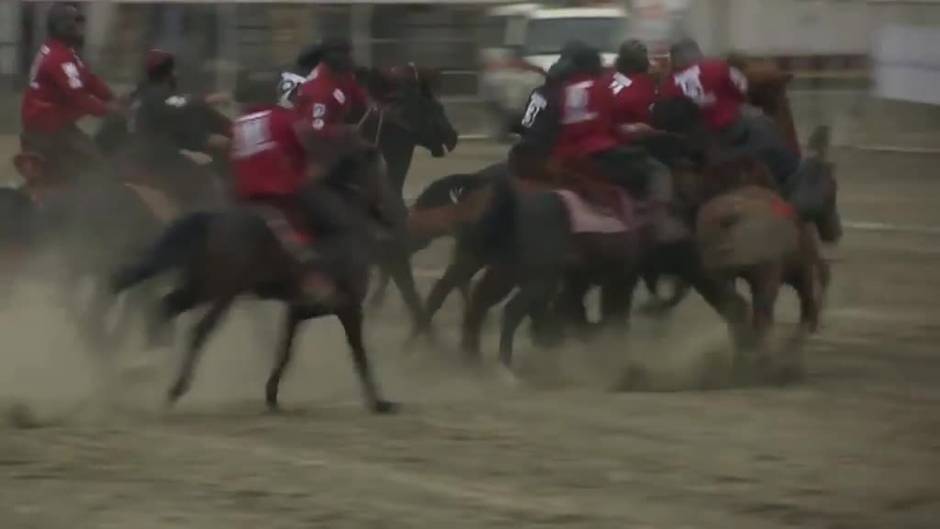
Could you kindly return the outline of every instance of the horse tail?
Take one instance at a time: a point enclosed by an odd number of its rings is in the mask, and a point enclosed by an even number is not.
[[[118,271],[112,279],[112,289],[118,293],[146,280],[150,279],[175,267],[182,266],[188,257],[203,246],[208,236],[209,222],[213,214],[206,212],[202,212],[189,215],[173,223],[162,236],[139,261]]]
[[[811,135],[808,141],[808,146],[812,155],[822,162],[826,161],[831,143],[831,137],[830,126],[822,125],[816,128]]]

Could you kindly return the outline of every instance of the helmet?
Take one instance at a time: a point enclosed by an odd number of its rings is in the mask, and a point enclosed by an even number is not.
[[[172,73],[175,66],[175,58],[173,54],[167,51],[160,49],[151,49],[146,53],[145,62],[145,72],[148,80],[157,81]]]
[[[569,75],[579,73],[587,73],[592,74],[601,72],[602,66],[602,60],[598,50],[582,41],[574,40],[568,42],[563,46],[559,60],[564,66],[564,75]]]
[[[287,108],[293,108],[293,100],[299,87],[306,81],[305,77],[291,72],[281,72],[280,79],[277,88],[277,97],[278,105]]]
[[[627,74],[638,73],[646,73],[649,69],[649,64],[648,51],[646,46],[642,41],[635,39],[630,39],[621,44],[616,62],[617,70]]]

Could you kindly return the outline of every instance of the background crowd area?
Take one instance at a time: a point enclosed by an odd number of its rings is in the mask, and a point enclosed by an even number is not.
[[[300,48],[324,36],[341,35],[351,38],[359,64],[381,66],[412,62],[441,70],[439,92],[456,127],[464,137],[490,138],[498,128],[484,90],[484,50],[501,44],[492,13],[508,3],[490,0],[457,2],[424,0],[421,4],[274,2],[154,2],[98,0],[79,3],[88,17],[88,39],[83,53],[87,61],[121,93],[131,90],[140,77],[143,52],[153,46],[177,53],[181,83],[188,92],[224,90],[243,100],[260,90],[269,90],[278,70],[290,66]],[[906,67],[914,63],[938,75],[940,59],[904,54],[884,58],[881,30],[887,27],[940,28],[940,2],[908,2],[849,0],[623,0],[612,5],[625,8],[624,37],[636,35],[636,21],[654,6],[667,11],[665,39],[691,34],[712,54],[735,52],[772,59],[795,76],[790,92],[796,123],[802,134],[821,124],[833,125],[836,145],[920,150],[940,148],[940,105],[879,97],[877,69],[891,60]],[[0,135],[13,135],[19,131],[18,105],[29,66],[44,35],[43,19],[49,2],[6,0],[0,3]],[[546,7],[594,6],[598,3],[545,2]],[[7,156],[11,139],[0,139],[0,154]]]

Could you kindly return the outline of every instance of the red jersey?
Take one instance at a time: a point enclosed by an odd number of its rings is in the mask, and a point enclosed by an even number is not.
[[[573,160],[611,149],[619,144],[612,118],[613,102],[612,94],[605,76],[592,76],[583,74],[574,76],[565,82],[559,93],[559,106],[560,112],[559,129],[552,154],[554,158],[561,160]]]
[[[312,72],[297,94],[295,104],[300,117],[316,135],[331,135],[337,126],[344,125],[350,112],[357,108],[365,108],[367,104],[367,97],[352,73],[339,74],[334,72],[325,64],[321,63]]]
[[[703,109],[704,119],[711,130],[718,131],[734,123],[740,117],[741,105],[746,102],[747,86],[746,77],[737,69],[718,59],[706,59],[681,71],[675,72],[666,79],[661,89],[661,97],[668,98],[678,96],[687,96]]]
[[[60,41],[50,38],[41,47],[31,66],[29,84],[23,98],[21,109],[22,126],[25,130],[38,132],[53,133],[87,115],[102,116],[108,113],[105,103],[113,98],[113,94],[106,84],[86,67],[74,49]]]
[[[242,116],[233,123],[233,136],[231,157],[236,183],[235,187],[237,195],[244,199],[263,196],[280,196],[291,195],[299,191],[304,181],[305,169],[305,153],[296,131],[298,118],[295,111],[278,106],[270,106],[257,109]]]
[[[631,133],[624,130],[625,126],[641,123],[649,125],[651,121],[651,107],[656,100],[657,92],[655,81],[649,74],[634,74],[629,76],[615,71],[610,74],[608,85],[613,95],[613,122],[622,139],[628,143],[634,139]]]

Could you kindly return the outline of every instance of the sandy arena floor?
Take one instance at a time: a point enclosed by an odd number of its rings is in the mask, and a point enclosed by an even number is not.
[[[31,286],[0,317],[0,405],[6,410],[0,426],[0,528],[73,529],[489,528],[554,527],[596,529],[937,528],[940,518],[940,305],[940,178],[937,157],[840,151],[839,160],[843,212],[849,228],[840,247],[832,251],[834,278],[822,330],[805,349],[808,381],[788,388],[618,393],[609,390],[629,359],[648,364],[668,388],[680,387],[695,370],[703,351],[728,347],[721,325],[696,296],[689,300],[666,322],[637,318],[629,340],[568,345],[560,354],[558,374],[538,375],[541,355],[522,337],[520,356],[537,373],[523,387],[509,388],[489,371],[471,372],[456,361],[458,302],[453,299],[437,322],[445,348],[402,350],[406,324],[397,295],[368,316],[369,341],[384,390],[406,406],[398,417],[374,417],[363,412],[339,324],[329,320],[306,326],[295,366],[282,387],[287,412],[276,417],[263,413],[262,390],[274,343],[267,333],[276,315],[272,305],[244,304],[210,345],[191,394],[174,411],[164,412],[160,401],[179,353],[123,351],[121,365],[137,367],[106,387],[49,291]],[[435,176],[478,168],[499,155],[499,146],[466,142],[447,160],[420,159],[408,182],[411,194]],[[425,289],[448,255],[443,243],[416,258]],[[784,295],[780,320],[795,321],[795,295]],[[484,348],[492,359],[495,345],[492,325]],[[22,429],[21,418],[38,421],[38,428]]]

